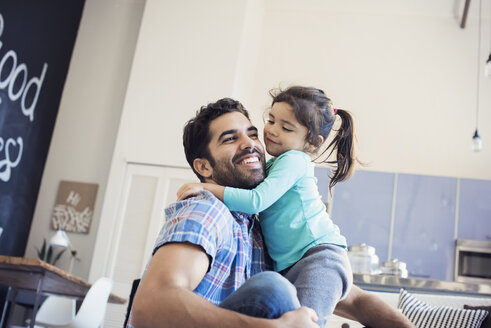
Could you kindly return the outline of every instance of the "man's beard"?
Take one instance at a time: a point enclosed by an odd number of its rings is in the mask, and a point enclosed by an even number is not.
[[[224,160],[213,160],[214,162],[212,178],[213,181],[220,185],[244,189],[253,189],[265,179],[265,159],[264,154],[256,150],[247,150],[235,156],[232,161]],[[238,159],[248,154],[252,154],[254,153],[258,153],[261,164],[261,168],[250,170],[240,170],[235,164]]]

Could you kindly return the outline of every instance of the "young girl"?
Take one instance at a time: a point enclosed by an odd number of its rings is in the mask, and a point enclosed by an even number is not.
[[[353,154],[354,135],[352,118],[348,112],[340,109],[333,109],[331,101],[322,90],[299,86],[294,86],[282,91],[270,93],[273,98],[272,105],[264,129],[264,140],[267,152],[274,157],[266,163],[267,178],[253,190],[240,189],[220,186],[215,184],[199,183],[185,184],[178,192],[178,198],[182,199],[203,189],[210,191],[223,201],[230,210],[248,213],[260,213],[260,222],[267,249],[274,262],[274,269],[280,272],[296,286],[299,299],[301,304],[312,308],[317,312],[321,328],[338,302],[347,295],[352,283],[352,273],[346,250],[347,244],[339,229],[331,220],[319,195],[311,156],[317,152],[327,138],[337,117],[341,118],[341,125],[331,142],[321,155],[330,150],[329,155],[336,151],[337,160],[333,162],[325,160],[323,162],[337,165],[331,177],[329,188],[349,177],[354,167],[355,158]]]

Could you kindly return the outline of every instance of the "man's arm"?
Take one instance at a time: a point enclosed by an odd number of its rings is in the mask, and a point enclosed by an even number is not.
[[[141,282],[135,296],[132,308],[132,321],[135,328],[153,327],[181,327],[190,328],[197,327],[204,328],[209,327],[218,328],[232,327],[236,328],[245,327],[318,327],[311,319],[316,315],[312,310],[304,307],[287,313],[278,319],[270,320],[256,318],[217,307],[194,293],[193,291],[207,272],[209,265],[209,259],[206,253],[199,247],[191,244],[182,243],[166,244],[159,248],[152,258],[146,273]]]
[[[336,305],[334,312],[334,314],[353,320],[357,321],[367,326],[374,328],[392,328],[396,327],[401,328],[416,328],[404,315],[377,296],[361,289],[355,285],[353,285],[347,297]]]

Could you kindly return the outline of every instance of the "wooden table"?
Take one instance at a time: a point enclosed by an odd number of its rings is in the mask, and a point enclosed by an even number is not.
[[[41,294],[51,294],[76,298],[83,299],[92,285],[78,277],[64,271],[39,259],[29,258],[13,257],[0,255],[0,285],[4,285],[9,287],[0,322],[0,327],[3,327],[7,309],[11,297],[14,303],[18,290],[28,291],[35,294],[35,300],[30,323],[31,328],[34,324],[34,320],[39,304]],[[127,300],[110,293],[108,303],[124,304]]]

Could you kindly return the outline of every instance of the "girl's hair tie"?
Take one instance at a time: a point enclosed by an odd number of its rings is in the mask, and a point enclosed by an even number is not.
[[[338,109],[339,108],[334,108],[334,115],[337,115]]]

